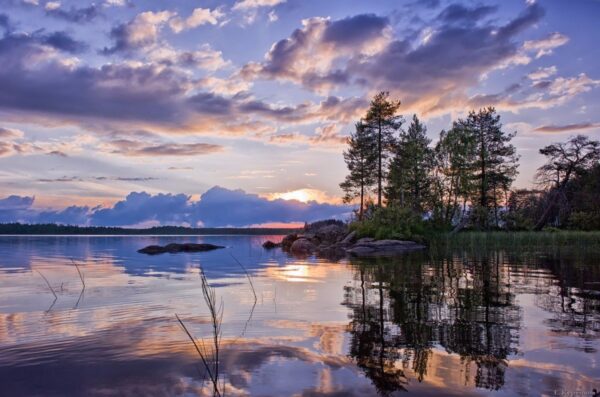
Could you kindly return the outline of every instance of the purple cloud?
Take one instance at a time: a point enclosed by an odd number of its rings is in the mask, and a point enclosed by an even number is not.
[[[175,225],[217,227],[233,226],[239,227],[276,222],[308,222],[328,218],[346,218],[352,210],[352,206],[313,202],[306,203],[294,200],[271,200],[239,190],[232,190],[216,186],[204,193],[198,201],[193,201],[190,196],[182,194],[158,194],[154,195],[144,192],[132,192],[124,199],[107,208],[80,206],[71,206],[64,209],[52,210],[40,210],[33,208],[34,197],[22,196],[10,196],[0,200],[0,222],[47,223],[98,226],[124,226]]]

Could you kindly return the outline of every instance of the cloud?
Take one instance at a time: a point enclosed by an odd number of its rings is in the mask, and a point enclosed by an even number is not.
[[[69,156],[64,152],[59,150],[54,150],[47,153],[46,154],[48,155],[61,157],[65,158]]]
[[[516,89],[507,89],[501,93],[493,94],[480,94],[470,97],[468,101],[468,106],[472,107],[495,106],[497,109],[516,112],[529,108],[546,109],[562,105],[578,95],[589,91],[595,87],[600,86],[600,80],[594,80],[589,77],[584,72],[579,75],[574,77],[557,77],[552,80],[533,80],[529,86],[525,86],[518,85]]]
[[[0,200],[0,222],[55,223],[101,226],[131,226],[148,224],[171,225],[183,225],[215,227],[235,226],[239,227],[276,222],[303,222],[335,217],[346,218],[351,211],[351,206],[322,203],[311,201],[306,203],[295,200],[287,200],[279,199],[271,200],[239,190],[232,190],[216,186],[203,193],[199,201],[193,201],[190,196],[182,194],[158,194],[154,195],[144,192],[132,192],[124,199],[107,208],[80,206],[73,206],[57,210],[40,210],[33,207],[34,197],[22,196],[10,196]]]
[[[184,19],[177,17],[170,20],[169,25],[173,32],[178,33],[188,29],[192,29],[205,24],[209,24],[214,25],[218,24],[220,19],[221,19],[226,15],[218,9],[211,10],[207,8],[195,8],[190,16]]]
[[[311,135],[296,133],[283,133],[270,136],[270,142],[281,144],[288,144],[297,143],[306,144],[318,147],[335,146],[339,146],[347,144],[348,137],[344,135],[340,134],[340,126],[336,124],[330,124],[316,128],[315,134]]]
[[[108,7],[122,7],[128,4],[128,1],[126,0],[105,0],[104,5]]]
[[[122,52],[129,52],[155,44],[158,39],[160,28],[168,22],[176,13],[169,11],[154,12],[147,11],[139,14],[129,22],[116,26],[111,30],[110,35],[114,42],[113,47],[105,48],[102,52],[106,54],[112,54]]]
[[[566,132],[579,131],[593,129],[600,129],[600,123],[593,123],[588,122],[584,123],[577,123],[562,125],[545,125],[535,128],[534,131],[549,133],[559,133]]]
[[[112,153],[122,154],[129,156],[193,156],[210,154],[222,151],[224,146],[204,143],[196,143],[182,144],[174,143],[152,144],[147,144],[137,141],[122,139],[108,142],[107,146]]]
[[[285,3],[287,0],[240,0],[235,3],[232,9],[235,10],[246,10],[265,7],[273,7],[279,4]]]
[[[268,19],[270,23],[277,21],[279,18],[275,11],[273,10],[271,10],[268,14]]]
[[[523,44],[523,49],[527,51],[531,51],[536,52],[535,58],[539,58],[543,56],[551,54],[554,49],[561,46],[565,44],[569,41],[569,38],[561,33],[556,32],[549,35],[545,38],[539,40],[535,40],[527,41]]]
[[[5,31],[9,31],[13,29],[9,16],[3,13],[0,13],[0,28],[4,29]]]
[[[199,218],[205,226],[242,226],[275,222],[309,222],[321,219],[346,217],[351,211],[351,206],[327,204],[313,202],[304,203],[294,200],[285,200],[279,199],[271,200],[239,190],[231,190],[220,187],[213,187],[202,195],[196,207]]]
[[[552,66],[548,67],[539,68],[535,71],[530,73],[527,77],[532,80],[537,80],[546,79],[556,74],[557,70],[556,66]]]
[[[207,43],[201,45],[198,50],[186,51],[177,51],[166,46],[160,48],[149,53],[149,58],[164,65],[173,66],[177,66],[194,69],[198,68],[213,72],[231,67],[231,62],[224,59],[221,51],[215,50]]]
[[[336,21],[325,18],[316,17],[303,20],[301,28],[294,31],[290,37],[276,42],[265,56],[265,61],[261,63],[249,63],[241,70],[241,75],[248,79],[262,78],[267,79],[286,80],[303,85],[317,91],[326,91],[335,86],[349,83],[350,77],[346,71],[334,69],[334,62],[340,57],[353,55],[358,56],[367,55],[377,50],[389,40],[388,20],[384,17],[380,17],[370,14],[364,14]]]
[[[248,80],[263,79],[289,81],[319,93],[327,92],[335,88],[358,87],[372,91],[385,90],[402,99],[404,109],[429,115],[438,115],[469,106],[472,102],[467,93],[492,71],[512,66],[529,64],[533,58],[547,55],[555,48],[568,42],[568,38],[559,32],[540,39],[518,43],[518,35],[537,24],[543,17],[544,11],[536,2],[525,7],[521,13],[504,24],[498,24],[494,18],[497,7],[481,6],[449,5],[431,19],[422,23],[423,27],[413,35],[409,34],[404,38],[394,36],[390,19],[372,14],[361,14],[339,20],[312,18],[302,21],[302,27],[294,31],[289,37],[274,43],[262,62],[252,62],[245,65],[240,74]]]
[[[478,6],[471,8],[465,6],[461,4],[450,4],[438,15],[438,19],[446,23],[452,24],[455,23],[471,25],[476,23],[483,18],[488,16],[497,11],[497,6]]]
[[[18,221],[23,219],[23,216],[27,216],[27,212],[32,205],[34,201],[35,197],[24,196],[20,196],[12,195],[7,197],[0,200],[0,222],[6,223]]]
[[[0,127],[0,139],[5,140],[16,138],[21,138],[25,135],[22,131],[15,129],[6,128]]]
[[[50,2],[46,4],[46,15],[76,23],[84,23],[91,22],[102,14],[101,9],[94,4],[87,7],[78,8],[76,7],[72,7],[68,9],[64,9],[61,7],[59,2]]]
[[[23,34],[5,34],[0,40],[0,87],[0,112],[6,120],[36,122],[47,125],[50,119],[59,124],[76,124],[88,130],[103,133],[107,130],[146,130],[157,133],[181,132],[237,135],[242,134],[260,135],[273,130],[278,122],[307,123],[328,120],[346,121],[354,118],[368,103],[362,98],[341,98],[330,96],[317,103],[307,101],[294,106],[272,105],[240,91],[248,87],[247,83],[233,84],[237,81],[235,75],[226,82],[219,78],[196,78],[186,70],[181,69],[181,64],[197,62],[210,70],[226,64],[220,53],[205,45],[194,53],[182,54],[170,64],[162,59],[147,63],[128,61],[109,63],[96,67],[81,65],[64,56],[41,37]],[[153,15],[154,23],[167,18]],[[124,44],[117,48],[130,48],[130,44]],[[212,88],[222,93],[213,93]]]
[[[89,47],[86,43],[74,39],[66,32],[62,31],[58,31],[49,34],[42,37],[42,43],[62,51],[74,54],[80,53],[85,51]]]

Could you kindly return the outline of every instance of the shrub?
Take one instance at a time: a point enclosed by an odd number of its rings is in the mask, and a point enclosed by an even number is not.
[[[371,237],[377,239],[407,239],[417,241],[423,241],[426,230],[426,222],[417,214],[409,209],[391,206],[383,208],[379,208],[369,212],[367,217],[362,221],[355,221],[350,225],[350,229],[356,231],[359,238],[366,237]]]

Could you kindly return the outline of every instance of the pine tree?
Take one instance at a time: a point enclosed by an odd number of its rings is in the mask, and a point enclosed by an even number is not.
[[[395,140],[394,133],[400,129],[403,119],[397,113],[401,101],[389,100],[389,92],[381,92],[375,96],[371,102],[370,107],[364,120],[365,127],[373,132],[376,137],[377,169],[376,171],[377,181],[377,203],[378,207],[382,207],[383,182],[386,174],[387,166],[387,160],[394,145]]]
[[[344,202],[350,202],[359,196],[360,200],[359,215],[359,220],[362,220],[365,201],[365,196],[375,183],[376,179],[377,159],[376,140],[374,135],[370,129],[366,128],[363,123],[357,123],[355,131],[351,135],[348,142],[350,147],[344,152],[344,159],[350,172],[346,177],[345,181],[339,185],[345,193]]]
[[[407,131],[402,133],[395,149],[394,157],[391,163],[386,194],[387,203],[395,203],[402,207],[410,208],[417,212],[422,212],[426,209],[431,185],[431,179],[430,175],[433,165],[433,152],[429,145],[431,141],[426,134],[426,128],[415,115]]]
[[[475,150],[476,156],[472,165],[471,178],[477,188],[470,202],[474,206],[475,224],[484,229],[488,228],[491,210],[493,210],[496,226],[498,226],[498,208],[505,199],[499,192],[507,192],[517,175],[518,159],[515,148],[510,142],[516,133],[507,133],[503,131],[499,116],[493,107],[470,112],[466,120],[459,120],[456,124],[470,134],[475,143]]]
[[[457,217],[462,206],[462,212],[466,212],[467,202],[471,199],[474,188],[471,173],[475,156],[475,144],[474,137],[455,122],[449,131],[442,131],[434,150],[434,167],[432,189],[432,204],[434,208],[434,217],[445,225],[450,225]]]

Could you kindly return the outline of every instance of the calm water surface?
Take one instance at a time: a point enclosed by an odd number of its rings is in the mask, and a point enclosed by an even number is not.
[[[212,335],[199,277],[201,267],[224,306],[220,358],[220,374],[227,396],[249,395],[256,396],[484,395],[498,396],[575,394],[590,395],[593,388],[600,388],[600,262],[598,255],[577,250],[516,252],[509,251],[420,253],[399,258],[374,261],[356,261],[290,257],[278,250],[266,251],[260,246],[269,236],[151,237],[0,237],[0,396],[179,396],[212,395],[196,351],[174,316],[178,314],[195,337],[208,342]],[[168,254],[150,257],[135,252],[143,246],[176,241],[205,242],[228,246],[224,250],[193,254]],[[252,276],[256,300],[246,274],[233,258],[238,258]],[[73,261],[80,266],[86,285],[85,291]],[[42,274],[57,294],[56,300]]]

